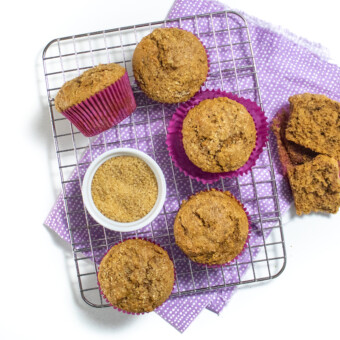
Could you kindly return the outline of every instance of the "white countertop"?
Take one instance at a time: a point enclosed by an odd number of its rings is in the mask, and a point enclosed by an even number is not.
[[[41,59],[42,49],[51,39],[62,36],[164,19],[172,4],[172,0],[76,1],[51,1],[8,2],[2,7],[1,34],[1,110],[2,120],[1,147],[2,163],[1,170],[3,203],[2,207],[0,257],[2,262],[2,273],[0,283],[1,304],[0,339],[87,339],[106,339],[129,338],[168,339],[172,338],[195,339],[221,338],[254,339],[315,338],[332,339],[339,338],[340,269],[340,214],[329,216],[318,214],[300,217],[289,211],[284,218],[287,222],[284,226],[287,255],[287,266],[283,274],[276,279],[259,284],[241,287],[220,316],[205,310],[182,335],[154,313],[141,316],[129,316],[110,309],[95,309],[85,304],[80,297],[70,246],[42,225],[60,190],[58,169],[51,131]],[[333,0],[325,0],[316,5],[310,1],[305,1],[223,0],[228,5],[275,24],[279,24],[297,34],[326,46],[335,62],[340,66],[339,17],[340,4]]]

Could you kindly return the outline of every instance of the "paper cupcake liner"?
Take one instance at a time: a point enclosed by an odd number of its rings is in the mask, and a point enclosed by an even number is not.
[[[213,188],[215,189],[203,190],[189,196],[188,200],[192,197],[201,192],[207,192],[217,190],[215,191],[225,192],[227,191],[237,202],[242,208],[246,214],[248,221],[248,235],[244,245],[240,253],[231,260],[222,264],[206,264],[197,262],[193,260],[187,255],[183,252],[187,257],[190,260],[197,265],[206,267],[211,268],[219,268],[227,265],[230,264],[242,256],[244,252],[248,247],[252,229],[250,216],[245,206],[232,194],[228,191],[227,190],[223,191],[224,190],[217,189]]]
[[[230,178],[243,175],[249,171],[254,166],[262,151],[268,138],[268,123],[264,113],[257,104],[248,99],[236,96],[236,95],[218,90],[206,90],[198,92],[192,99],[180,105],[174,114],[168,125],[168,133],[166,138],[166,142],[172,161],[179,170],[191,178],[206,184],[212,183],[222,178]],[[256,144],[247,162],[240,168],[234,171],[218,173],[211,173],[205,172],[191,162],[185,152],[182,140],[182,131],[183,121],[189,110],[196,106],[202,101],[206,99],[213,99],[220,97],[226,97],[244,105],[254,120],[256,131]]]
[[[127,72],[118,80],[111,85],[78,104],[71,107],[63,112],[61,113],[76,126],[82,134],[88,137],[94,136],[118,124],[130,115],[136,108],[135,100],[129,80]]]
[[[193,34],[200,42],[204,49],[207,57],[208,69],[205,81],[204,81],[200,87],[200,91],[199,89],[193,96],[200,92],[203,85],[204,85],[208,78],[210,70],[210,60],[208,51],[205,45],[202,41],[197,35],[190,31],[183,29],[184,28],[175,27],[176,28]],[[135,81],[137,88],[141,91],[150,99],[154,101],[157,101],[147,95],[142,89],[139,84],[137,80],[135,78]],[[168,104],[179,104],[184,102],[172,103],[161,102],[159,103]],[[162,27],[165,28],[174,28],[174,27]]]
[[[290,158],[281,135],[282,131],[281,131],[284,126],[287,125],[288,117],[288,111],[285,109],[280,109],[273,119],[271,127],[276,139],[277,146],[278,152],[279,157],[282,168],[282,175],[286,177],[289,168],[293,166],[291,162]]]
[[[272,120],[271,129],[276,139],[277,149],[279,158],[281,165],[282,175],[285,176],[288,174],[289,170],[296,166],[310,161],[318,155],[318,153],[286,139],[285,134],[290,117],[289,106],[285,105],[279,110]]]
[[[120,308],[111,304],[111,303],[106,297],[100,286],[99,280],[98,278],[100,265],[99,264],[97,278],[97,283],[100,293],[105,301],[112,307],[116,310],[123,313],[133,315],[140,315],[145,314],[150,312],[144,312],[140,313],[132,312],[127,311]],[[164,250],[168,253],[165,249],[153,240],[146,238],[140,237],[142,238],[132,237],[126,239],[122,241],[120,241],[115,244],[109,249],[107,251],[103,257],[104,258],[110,250],[111,248],[128,240],[133,239],[138,239],[150,242],[158,246]],[[176,283],[176,272],[174,264],[169,255],[168,255],[170,259],[173,264],[174,272],[174,282],[172,292],[175,287]],[[167,300],[168,300],[169,296],[162,304],[156,307],[157,308],[164,304]]]

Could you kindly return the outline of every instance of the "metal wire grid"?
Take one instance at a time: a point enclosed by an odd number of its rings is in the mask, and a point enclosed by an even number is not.
[[[81,295],[85,302],[95,307],[109,306],[102,298],[97,285],[98,264],[105,253],[112,245],[129,237],[141,237],[152,239],[168,250],[176,269],[176,282],[172,297],[271,279],[278,276],[285,268],[286,258],[278,196],[269,142],[264,150],[260,164],[253,167],[249,175],[234,179],[222,180],[213,185],[204,186],[184,176],[173,166],[165,146],[166,126],[177,106],[156,103],[146,98],[136,85],[133,76],[131,62],[133,51],[140,39],[158,27],[177,27],[191,30],[203,41],[210,57],[210,69],[205,88],[219,88],[254,100],[262,107],[260,90],[250,36],[246,20],[234,11],[224,11],[120,28],[71,36],[53,40],[44,49],[43,60],[49,106],[67,221]],[[95,222],[88,214],[82,202],[81,189],[83,175],[93,159],[107,150],[123,146],[134,147],[146,152],[158,162],[165,173],[168,189],[166,202],[161,215],[149,226],[133,233],[118,233],[107,230]],[[251,215],[253,241],[249,244],[244,256],[221,268],[212,268],[196,264],[187,259],[175,244],[172,225],[182,199],[200,190],[213,187],[231,191],[247,208]],[[117,126],[96,137],[86,138],[54,108],[54,97],[64,82],[75,77],[85,70],[98,64],[109,62],[121,63],[127,69],[137,104],[136,112]],[[269,210],[263,208],[263,201],[271,201]],[[261,186],[267,186],[266,195],[261,195]],[[238,52],[238,47],[242,48],[242,55]]]

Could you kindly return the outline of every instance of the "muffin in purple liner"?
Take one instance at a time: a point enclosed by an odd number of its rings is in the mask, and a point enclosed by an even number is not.
[[[174,234],[176,243],[183,252],[193,261],[197,263],[215,267],[228,263],[236,259],[248,245],[251,227],[249,215],[243,205],[229,192],[212,189],[213,190],[202,191],[190,196],[188,200],[182,202],[181,206],[176,216],[174,224]]]
[[[139,87],[148,97],[156,101],[164,103],[177,103],[186,101],[199,91],[202,85],[206,80],[209,70],[209,66],[207,53],[201,41],[192,32],[177,28],[158,28],[142,39],[135,49],[132,60],[133,72]]]
[[[82,134],[88,137],[96,135],[116,125],[131,114],[136,109],[136,105],[127,73],[124,67],[117,64],[112,63],[110,64],[101,64],[86,71],[78,77],[66,82],[61,88],[57,94],[55,100],[55,108],[60,112],[76,126]]]
[[[167,252],[155,243],[144,239],[129,239],[115,245],[109,250],[100,263],[98,274],[98,283],[102,294],[108,302],[117,310],[131,314],[141,314],[152,311],[166,301],[172,292],[175,280],[174,267],[172,262]]]
[[[205,184],[214,182],[222,178],[229,178],[241,175],[249,171],[259,157],[268,138],[268,124],[264,112],[252,101],[218,90],[208,90],[200,92],[187,102],[180,105],[174,114],[169,124],[167,137],[166,141],[170,155],[175,165],[188,176]],[[184,145],[183,136],[184,121],[192,109],[196,111],[199,106],[216,99],[223,104],[218,108],[224,114],[214,115],[212,111],[203,113],[210,116],[211,123],[208,127],[200,117],[200,112],[194,117],[197,121],[192,123],[192,133],[193,139],[189,140],[192,144],[196,143],[190,152]],[[229,118],[223,100],[218,98],[227,98],[226,101],[231,102],[233,111]],[[242,122],[248,122],[248,128],[242,131]],[[220,130],[210,128],[214,125],[224,127]],[[248,115],[248,119],[241,118]]]

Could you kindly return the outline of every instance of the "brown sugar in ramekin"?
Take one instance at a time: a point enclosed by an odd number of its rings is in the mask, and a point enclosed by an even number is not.
[[[102,164],[96,172],[93,178],[91,188],[91,192],[94,204],[103,215],[117,222],[130,222],[138,220],[142,218],[150,212],[156,202],[158,193],[158,187],[156,178],[153,172],[150,168],[144,161],[137,157],[129,156],[113,157]]]

